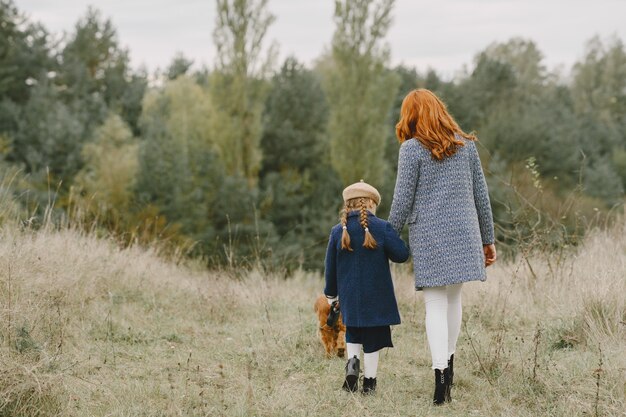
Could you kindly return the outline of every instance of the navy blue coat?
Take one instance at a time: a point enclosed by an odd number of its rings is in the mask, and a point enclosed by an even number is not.
[[[368,212],[368,227],[377,243],[377,248],[373,250],[363,247],[364,231],[359,222],[359,211],[353,211],[348,216],[347,226],[351,241],[352,252],[341,249],[342,224],[332,227],[325,262],[325,272],[326,286],[324,292],[327,296],[339,296],[342,319],[346,326],[357,327],[369,327],[400,324],[400,319],[388,260],[399,263],[405,262],[409,256],[408,248],[389,223]]]

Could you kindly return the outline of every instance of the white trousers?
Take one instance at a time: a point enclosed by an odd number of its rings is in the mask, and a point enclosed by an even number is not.
[[[376,378],[379,359],[379,351],[369,353],[363,353],[364,377],[369,378]],[[360,358],[360,354],[362,349],[362,345],[353,343],[346,343],[347,349],[347,355],[348,359],[355,357]]]
[[[455,353],[456,345],[461,327],[462,310],[461,299],[461,292],[462,284],[456,284],[447,286],[426,288],[423,289],[426,313],[425,324],[427,336],[432,358],[432,368],[442,370],[448,367],[448,360],[451,355]]]

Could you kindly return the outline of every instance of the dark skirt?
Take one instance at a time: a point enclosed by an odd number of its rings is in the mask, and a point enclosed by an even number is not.
[[[390,326],[364,327],[352,327],[348,326],[346,329],[346,343],[362,344],[364,353],[372,353],[386,347],[393,347]]]

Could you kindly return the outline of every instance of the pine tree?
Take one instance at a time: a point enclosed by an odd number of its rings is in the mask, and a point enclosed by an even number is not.
[[[30,87],[43,79],[55,76],[59,68],[53,52],[54,45],[52,38],[46,29],[39,24],[29,22],[17,9],[12,0],[0,0],[0,101],[9,100],[14,103],[23,104],[28,100]],[[0,130],[2,126],[0,121]]]
[[[274,253],[286,264],[302,263],[306,266],[318,265],[324,251],[329,228],[336,223],[337,208],[341,201],[341,184],[330,164],[327,131],[328,105],[317,76],[293,58],[287,58],[278,74],[273,77],[272,86],[265,106],[263,139],[261,143],[264,157],[260,174],[262,190],[261,213],[273,223],[281,243]]]
[[[68,101],[79,98],[81,110],[89,112],[89,116],[85,121],[90,129],[102,123],[110,110],[120,113],[136,134],[141,101],[147,84],[145,72],[131,73],[129,52],[120,46],[117,32],[111,20],[103,18],[101,12],[91,6],[77,23],[74,31],[61,52],[61,72],[58,81],[64,85],[63,91]]]
[[[165,75],[168,80],[174,80],[182,75],[186,75],[193,64],[194,61],[185,57],[182,53],[178,52],[173,59],[165,72]]]

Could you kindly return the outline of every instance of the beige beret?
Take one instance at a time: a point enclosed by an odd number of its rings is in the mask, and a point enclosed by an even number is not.
[[[364,197],[371,198],[378,206],[380,203],[381,197],[377,189],[368,184],[361,180],[361,181],[350,185],[344,189],[342,195],[345,202],[351,199]]]

